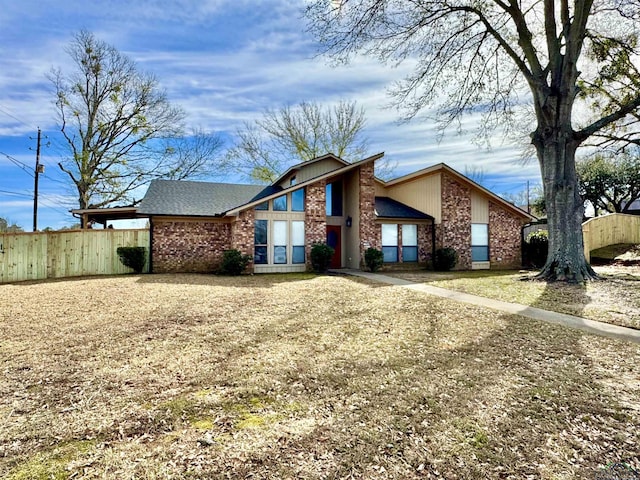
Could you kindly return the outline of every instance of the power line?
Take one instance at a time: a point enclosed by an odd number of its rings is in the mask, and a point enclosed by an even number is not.
[[[17,196],[29,198],[30,198],[31,200],[32,196],[31,194],[28,194],[16,192],[4,190],[0,190],[0,193]]]
[[[8,107],[0,105],[0,111],[1,111],[10,117],[26,126],[30,128],[34,127],[32,126],[27,123],[8,111],[7,110]]]
[[[3,155],[10,161],[30,175],[30,176],[34,177],[34,174],[31,168],[27,165],[26,164],[3,152],[0,152],[1,155]]]

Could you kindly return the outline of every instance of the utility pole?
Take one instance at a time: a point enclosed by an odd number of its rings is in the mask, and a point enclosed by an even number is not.
[[[44,165],[40,164],[39,160],[40,160],[41,134],[41,130],[38,126],[37,138],[36,159],[34,182],[34,197],[33,220],[33,232],[37,232],[37,219],[38,197],[38,186],[39,174],[44,173]]]
[[[531,181],[527,180],[527,212],[530,213],[531,213],[530,202],[530,182]]]

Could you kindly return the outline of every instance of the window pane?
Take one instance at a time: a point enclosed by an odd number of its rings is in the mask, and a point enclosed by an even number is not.
[[[254,244],[263,245],[267,244],[267,230],[268,220],[255,220]]]
[[[417,247],[415,246],[403,246],[402,252],[403,262],[417,262],[418,260],[418,256]]]
[[[255,210],[268,210],[268,201],[264,201],[266,202],[261,203],[255,207]]]
[[[302,188],[291,193],[292,211],[304,211],[304,189]]]
[[[302,245],[303,247],[305,243],[304,228],[304,221],[291,221],[291,229],[292,245],[298,246]]]
[[[285,264],[287,263],[287,259],[286,246],[274,246],[274,264]]]
[[[254,263],[257,264],[266,264],[268,263],[267,256],[267,246],[255,246],[254,253]]]
[[[273,200],[273,210],[276,211],[287,211],[287,195],[283,195],[274,199]]]
[[[382,224],[382,246],[398,246],[398,231],[397,224]]]
[[[326,212],[327,216],[342,216],[343,213],[342,208],[343,199],[342,198],[342,181],[337,181],[326,185]]]
[[[305,263],[305,247],[303,246],[293,246],[292,253],[292,263],[296,264]]]
[[[383,261],[386,262],[394,262],[394,263],[398,261],[398,248],[396,247],[390,247],[384,246],[382,247],[383,257]]]
[[[402,246],[417,246],[417,225],[402,225]]]
[[[472,261],[474,262],[489,261],[489,248],[486,246],[472,246]]]
[[[472,228],[471,235],[471,244],[474,246],[486,246],[489,244],[488,237],[488,224],[472,224],[471,227]]]
[[[287,246],[287,231],[288,221],[273,221],[273,245],[282,245]]]

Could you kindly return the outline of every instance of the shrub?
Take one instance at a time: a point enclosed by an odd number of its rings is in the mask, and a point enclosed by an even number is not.
[[[143,271],[146,260],[146,248],[137,246],[135,247],[117,247],[117,254],[122,264],[133,269],[135,273],[139,274]]]
[[[523,256],[525,265],[537,268],[541,268],[546,262],[548,254],[548,232],[545,230],[538,230],[530,233],[527,237],[524,246]]]
[[[384,255],[382,251],[371,247],[366,250],[364,255],[365,263],[371,272],[375,272],[381,268],[383,264]]]
[[[311,262],[313,270],[318,273],[324,273],[327,271],[334,253],[335,252],[333,248],[324,243],[313,243],[311,250]]]
[[[219,269],[219,273],[225,275],[232,275],[234,276],[242,274],[253,258],[249,255],[243,254],[237,249],[224,250],[221,263]]]
[[[441,248],[436,250],[433,264],[436,271],[448,271],[454,268],[458,261],[458,254],[453,248],[447,247],[445,248]]]

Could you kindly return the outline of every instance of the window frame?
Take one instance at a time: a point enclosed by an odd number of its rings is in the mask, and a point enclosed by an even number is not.
[[[471,258],[472,262],[490,262],[489,237],[489,224],[485,223],[471,223]],[[478,234],[474,235],[474,230],[479,230],[473,227],[484,227],[484,231],[482,234],[480,239],[478,239]],[[482,254],[479,260],[478,253]],[[480,243],[480,241],[484,241],[487,243]]]
[[[383,263],[398,263],[399,256],[398,253],[398,224],[390,224],[382,223],[381,226],[381,241],[383,257]],[[393,235],[393,240],[395,240],[395,245],[394,245],[388,241],[392,238],[387,237],[385,242],[385,229],[389,235],[392,231],[392,226],[395,230],[395,235]],[[390,258],[389,254],[393,254]]]

